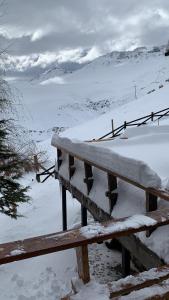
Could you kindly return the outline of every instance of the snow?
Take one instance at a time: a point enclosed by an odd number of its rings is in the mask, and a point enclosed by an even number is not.
[[[118,174],[123,176],[145,187],[161,188],[161,179],[145,162],[140,160],[139,154],[134,156],[138,159],[134,159],[131,157],[125,157],[123,152],[123,156],[119,154],[114,145],[114,140],[112,143],[110,142],[103,143],[103,146],[101,148],[101,143],[86,143],[75,140],[71,140],[67,138],[60,137],[55,134],[52,139],[52,145],[56,147],[60,147],[68,151],[68,152],[72,152],[75,156],[79,156],[88,161],[101,167],[108,171],[111,171]],[[92,200],[101,208],[105,211],[109,213],[110,211],[108,198],[105,196],[105,192],[107,189],[106,185],[107,183],[106,173],[95,168],[94,167],[93,173],[94,177],[94,184],[91,191],[89,195]],[[83,163],[75,159],[75,166],[78,168],[70,182],[85,194],[87,194],[86,184],[83,181],[84,176],[85,178]],[[68,168],[68,156],[65,152],[62,157],[63,161],[60,167],[59,172],[64,178],[69,179]]]
[[[131,228],[135,228],[136,229],[140,227],[141,226],[146,226],[155,225],[157,222],[153,219],[149,217],[141,215],[133,215],[135,216],[128,217],[128,218],[121,222],[117,222],[113,224],[109,225],[105,227],[99,224],[91,224],[85,227],[80,229],[81,234],[85,236],[87,238],[91,238],[97,236],[106,234],[119,232],[125,230],[127,230]]]
[[[143,272],[140,274],[133,276],[131,275],[124,278],[120,279],[116,282],[109,284],[110,289],[114,292],[121,290],[123,286],[129,286],[130,284],[134,286],[135,285],[141,284],[148,280],[151,280],[166,276],[167,274],[168,276],[168,269],[163,267],[164,268],[157,270],[159,269],[153,268],[147,271]]]
[[[81,141],[97,138],[111,130],[111,122],[113,118],[115,128],[125,122],[168,107],[169,85],[167,81],[169,69],[168,58],[164,57],[162,49],[160,53],[150,53],[146,50],[139,54],[137,50],[124,56],[116,52],[97,59],[80,70],[59,78],[59,84],[55,74],[45,82],[45,86],[36,82],[12,81],[13,90],[20,89],[20,95],[23,99],[24,107],[19,106],[21,116],[19,121],[29,129],[38,131],[30,133],[35,141],[44,140],[43,143],[38,143],[38,148],[46,149],[50,160],[49,164],[53,164],[56,157],[56,150],[49,145],[53,127],[73,127],[62,133],[62,137],[68,138],[65,143],[73,145],[73,149],[86,155],[89,153],[91,158],[100,163],[100,155],[102,155],[101,163],[105,160],[105,167],[115,167],[124,174],[144,184],[159,187],[162,183],[165,188],[169,187],[168,162],[168,130],[169,122],[168,118],[160,120],[159,125],[155,124],[140,128],[131,128],[124,133],[128,139],[118,139],[108,144],[104,143],[90,145]],[[5,300],[53,300],[61,297],[70,291],[70,281],[76,274],[75,252],[70,250],[0,266],[0,299]],[[51,178],[43,184],[36,184],[34,174],[28,174],[21,180],[24,184],[32,186],[29,193],[32,198],[31,204],[20,207],[20,212],[25,216],[15,221],[1,214],[0,227],[0,243],[61,231],[61,207],[60,194],[58,182]],[[145,212],[145,192],[120,180],[118,180],[118,200],[113,210],[113,216],[117,218],[135,214],[139,216]],[[146,238],[144,233],[138,234],[141,240],[167,262],[169,262],[169,251],[168,232],[169,226],[165,226],[154,231],[150,237]],[[108,202],[103,193],[106,186],[106,180],[105,173],[94,168],[93,172],[95,181],[90,196],[101,207],[108,211]],[[109,299],[106,287],[93,280],[87,286],[87,292],[83,286],[73,299]],[[79,220],[80,208],[77,201],[71,198],[68,193],[68,223],[70,227]],[[84,177],[80,161],[76,160],[75,163],[77,176],[72,177],[72,184],[80,186],[81,191],[86,192],[86,185],[81,181]],[[150,222],[141,218],[131,219],[129,224],[136,226],[141,222]],[[66,160],[61,169],[63,175],[68,177]],[[159,208],[168,206],[168,202],[158,199]],[[126,169],[122,171],[121,161],[126,164]],[[153,93],[147,94],[151,89],[156,89]],[[164,84],[164,88],[159,89],[160,84]],[[137,99],[135,99],[135,89],[136,85]],[[111,163],[115,158],[115,166]],[[147,179],[142,175],[146,173]],[[111,263],[114,267],[114,259]],[[129,169],[132,163],[133,168]]]
[[[71,297],[71,300],[90,300],[88,299],[97,300],[108,300],[109,298],[108,287],[107,289],[106,285],[101,285],[94,281],[90,281],[90,282],[81,288],[79,293],[78,294]]]
[[[155,295],[159,296],[160,295],[161,297],[166,294],[169,290],[169,280],[165,280],[159,285],[154,285],[150,287],[145,288],[137,291],[135,291],[126,296],[122,296],[117,299],[122,300],[132,300],[130,299],[137,300],[150,299]]]
[[[16,250],[12,250],[10,253],[11,256],[15,255],[19,255],[26,252],[25,251],[24,249],[14,249]]]
[[[70,291],[70,281],[72,277],[76,275],[76,259],[74,250],[61,252],[30,259],[16,262],[0,266],[0,298],[3,300],[29,300],[38,300],[55,299],[59,300],[61,296]],[[61,230],[61,202],[59,196],[59,186],[57,181],[51,178],[46,182],[42,184],[38,184],[35,180],[35,174],[28,174],[22,179],[22,183],[32,186],[29,193],[32,198],[31,204],[26,204],[20,207],[19,212],[25,216],[13,221],[8,217],[1,215],[0,239],[1,243],[17,240],[21,240],[30,237],[56,232]],[[78,202],[72,199],[68,193],[68,226],[76,222],[76,219],[80,208]],[[24,249],[16,249],[10,253],[13,255],[23,253]]]

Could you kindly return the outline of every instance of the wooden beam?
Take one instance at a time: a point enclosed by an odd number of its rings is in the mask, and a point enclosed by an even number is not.
[[[110,299],[120,296],[128,294],[133,291],[135,291],[148,287],[152,286],[154,284],[158,284],[164,280],[169,279],[169,265],[164,265],[166,266],[151,269],[148,271],[143,272],[136,275],[127,277],[125,279],[121,279],[112,283],[108,283],[108,288],[110,292]]]
[[[91,213],[95,220],[102,222],[110,219],[110,214],[107,213],[98,206],[97,205],[97,204],[90,199],[89,196],[85,196],[79,189],[72,185],[70,181],[68,180],[67,180],[57,172],[56,171],[56,176],[60,183],[65,186],[67,190],[71,193],[73,197],[77,199],[82,205],[86,207],[89,212]]]
[[[129,235],[137,232],[144,231],[148,229],[169,224],[169,208],[164,210],[156,211],[148,213],[144,216],[150,218],[156,222],[156,224],[152,225],[149,224],[149,219],[145,222],[139,224],[133,227],[132,224],[134,221],[134,216],[128,218],[112,219],[99,225],[98,223],[89,225],[83,228],[70,230],[63,232],[50,234],[42,236],[18,241],[10,243],[0,244],[0,264],[6,263],[14,261],[28,258],[69,249],[90,244],[92,243],[104,241],[113,238]]]
[[[151,250],[144,244],[134,235],[130,235],[130,236],[121,237],[116,239],[121,243],[122,246],[129,250],[132,255],[132,259],[133,261],[133,256],[135,261],[139,262],[139,267],[141,266],[143,270],[148,269],[159,266],[164,265],[164,261],[161,259]],[[73,196],[75,198],[79,201],[79,203],[83,204],[97,221],[102,222],[110,220],[110,215],[97,206],[97,204],[93,202],[90,198],[85,196],[82,192],[72,185],[69,181],[65,179],[60,175],[56,171],[56,175],[59,180]]]
[[[132,299],[151,300],[168,300],[169,298],[169,280],[165,280],[157,284],[151,285],[150,287],[144,288],[143,289],[131,292],[129,295],[117,297],[114,299],[119,300],[117,299],[122,300],[120,299],[126,300]]]

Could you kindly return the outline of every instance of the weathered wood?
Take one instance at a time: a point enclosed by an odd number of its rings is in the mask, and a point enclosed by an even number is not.
[[[60,167],[62,163],[62,150],[58,148],[57,149],[57,167],[59,172]]]
[[[169,280],[165,280],[161,282],[161,283],[150,286],[151,287],[143,288],[143,289],[131,292],[129,295],[117,297],[114,299],[119,300],[117,299],[122,300],[136,299],[147,300],[168,300],[169,298]]]
[[[130,275],[130,262],[131,258],[130,253],[125,247],[122,247],[122,271],[123,277],[125,277],[129,275]]]
[[[117,189],[117,178],[108,173],[107,175],[108,185],[108,189],[105,194],[109,199],[110,211],[110,215],[112,212],[113,208],[115,205],[117,201],[118,194],[114,191]]]
[[[128,218],[112,219],[108,221],[101,224],[96,223],[79,229],[68,230],[68,231],[50,234],[38,237],[32,238],[27,239],[14,242],[2,244],[0,246],[0,264],[2,264],[18,260],[20,260],[49,253],[56,252],[90,244],[92,243],[99,242],[113,238],[129,235],[137,232],[144,231],[148,229],[169,224],[169,209],[168,209],[146,213],[146,216],[156,221],[157,223],[153,225],[145,224],[147,223],[142,224],[140,223],[136,228],[132,227],[132,217]]]
[[[132,260],[134,256],[134,259],[139,261],[139,267],[142,266],[143,270],[148,269],[159,266],[164,265],[164,261],[161,259],[151,250],[144,244],[134,235],[129,235],[131,236],[127,236],[118,238],[118,240],[125,248],[129,250],[132,255]],[[69,181],[65,179],[60,175],[56,172],[56,175],[59,180],[66,188],[80,203],[84,205],[93,216],[96,221],[102,222],[106,221],[110,219],[110,215],[97,206],[97,204],[93,202],[90,198],[85,196],[82,192],[72,185]]]
[[[70,155],[68,156],[69,162],[69,181],[71,179],[75,172],[74,157]]]
[[[125,279],[121,279],[115,282],[108,284],[108,286],[110,293],[110,299],[115,298],[115,297],[125,295],[130,293],[133,291],[139,290],[144,288],[149,287],[155,284],[158,284],[164,280],[169,279],[169,265],[165,265],[165,266],[157,268],[150,269],[149,271],[146,271],[133,276],[126,277]]]
[[[90,280],[89,262],[88,257],[88,248],[85,244],[85,246],[77,247],[76,250],[77,264],[78,268],[78,272],[79,276],[85,284],[89,282]]]
[[[62,185],[61,184],[61,189],[62,205],[62,225],[63,231],[67,230],[67,210],[66,195],[66,188]]]
[[[91,199],[83,194],[80,190],[71,184],[71,182],[62,177],[60,174],[56,172],[56,176],[60,183],[65,186],[67,190],[71,193],[73,197],[77,199],[83,206],[87,208],[87,209],[93,216],[95,220],[102,222],[110,219],[110,215],[104,211],[99,207],[97,205],[95,202],[91,201]]]
[[[87,189],[87,194],[89,195],[90,192],[93,184],[93,177],[92,166],[90,164],[86,163],[84,163],[85,173],[84,183],[86,183]]]
[[[152,211],[157,210],[157,196],[152,194],[147,191],[146,192],[146,212],[148,212]],[[150,237],[150,236],[153,231],[154,230],[150,230],[146,231],[146,236],[149,237]]]
[[[163,266],[165,263],[162,259],[158,257],[158,255],[151,250],[144,244],[134,235],[129,235],[131,236],[126,236],[118,238],[117,237],[118,240],[122,245],[123,246],[130,251],[132,258],[134,257],[134,260],[139,261],[139,267],[142,266],[145,271],[145,269],[147,270],[151,268],[156,267]]]

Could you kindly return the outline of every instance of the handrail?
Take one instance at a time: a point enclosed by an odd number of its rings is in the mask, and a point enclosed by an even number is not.
[[[158,121],[162,118],[166,116],[169,116],[169,108],[168,108],[155,112],[150,112],[152,113],[143,117],[138,118],[128,122],[126,121],[120,126],[111,131],[97,139],[97,140],[94,139],[94,141],[101,141],[110,135],[112,136],[108,139],[112,139],[118,136],[120,132],[130,126],[135,126],[140,127],[138,126],[146,125],[149,120],[154,121]],[[137,121],[140,121],[143,120],[141,123]],[[158,117],[155,119],[153,118]]]

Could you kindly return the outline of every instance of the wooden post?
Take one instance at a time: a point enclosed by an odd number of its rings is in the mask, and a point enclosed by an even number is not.
[[[114,137],[114,120],[112,118],[111,122],[112,128],[112,137]]]
[[[85,284],[89,282],[90,280],[90,272],[89,268],[88,253],[88,248],[85,244],[84,246],[78,247],[76,249],[77,264],[78,268],[78,272],[79,276]]]
[[[66,197],[66,188],[62,185],[61,184],[61,188],[62,204],[62,223],[63,231],[67,230],[67,212]]]
[[[154,211],[157,210],[157,196],[154,195],[146,191],[146,212]],[[147,230],[146,233],[146,237],[149,237],[154,230],[155,229],[150,229],[152,230]]]
[[[59,149],[57,149],[57,160],[58,172],[60,168],[60,167],[62,163],[62,151]]]
[[[87,187],[87,194],[89,194],[93,184],[93,177],[92,166],[86,163],[84,163],[85,173],[84,183],[86,183]]]
[[[68,160],[69,158],[69,181],[71,179],[74,174],[75,170],[74,161],[74,157],[70,155],[69,154]]]
[[[129,275],[130,275],[130,262],[131,258],[130,253],[127,249],[122,246],[122,273],[124,277],[125,277]]]
[[[114,206],[116,203],[118,195],[115,191],[117,188],[117,178],[115,176],[108,174],[107,175],[108,185],[108,189],[105,194],[109,199],[110,207],[110,215],[112,211]]]
[[[151,112],[151,121],[155,120],[154,119],[154,112]]]
[[[85,284],[89,282],[90,280],[90,271],[89,266],[88,251],[88,247],[87,245],[83,245],[85,246],[77,247],[76,250],[77,264],[79,277],[81,278],[84,283]],[[81,204],[81,224],[82,226],[86,226],[87,224],[87,211],[86,207]]]
[[[87,226],[87,211],[86,207],[81,204],[81,225],[83,226]]]

